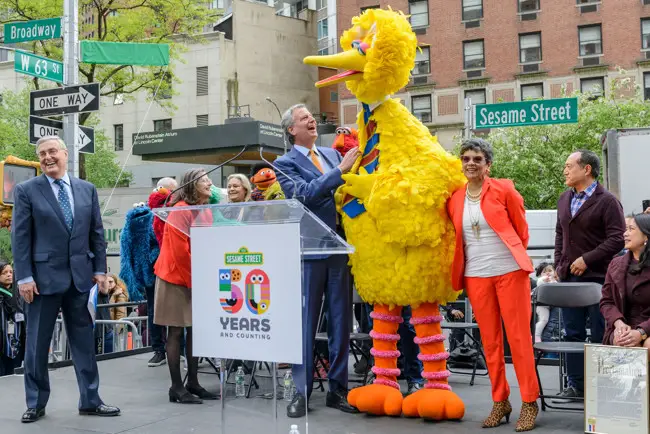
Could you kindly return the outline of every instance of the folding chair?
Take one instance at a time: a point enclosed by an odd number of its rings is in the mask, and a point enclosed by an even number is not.
[[[588,282],[565,282],[560,283],[547,283],[537,286],[537,297],[532,309],[534,313],[536,305],[565,308],[582,308],[594,305],[599,303],[602,295],[602,284]],[[535,366],[540,390],[540,398],[542,405],[542,410],[545,411],[547,407],[552,409],[568,411],[584,411],[583,407],[563,406],[551,405],[546,403],[546,399],[554,398],[558,396],[544,394],[538,367],[541,357],[547,353],[558,353],[560,357],[559,369],[561,376],[566,354],[584,354],[584,348],[585,342],[542,342],[533,344],[537,354]],[[572,398],[573,401],[584,401],[584,398]],[[562,318],[560,314],[560,330],[562,327]]]
[[[486,368],[484,372],[477,373],[478,365],[481,357],[485,363],[486,359],[482,347],[481,342],[473,337],[471,331],[478,329],[478,325],[476,323],[456,322],[446,322],[441,323],[441,328],[449,330],[461,330],[466,338],[470,341],[472,349],[476,350],[476,354],[473,358],[473,365],[471,375],[470,386],[474,386],[475,376],[486,376],[489,374]],[[470,375],[468,372],[458,371],[448,367],[447,369],[451,372],[457,374]]]

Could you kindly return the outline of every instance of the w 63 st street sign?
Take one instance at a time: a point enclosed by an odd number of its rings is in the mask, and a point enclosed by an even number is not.
[[[15,71],[28,75],[53,81],[59,83],[63,83],[63,63],[39,56],[21,51],[16,51],[14,66]]]
[[[561,98],[559,99],[537,100],[510,103],[482,104],[476,105],[474,111],[475,129],[496,128],[569,123],[578,123],[578,98]]]

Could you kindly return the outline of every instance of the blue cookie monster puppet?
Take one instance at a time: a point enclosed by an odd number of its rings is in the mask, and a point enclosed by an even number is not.
[[[154,266],[159,254],[160,250],[154,231],[154,215],[150,208],[143,203],[134,204],[134,208],[128,211],[125,220],[125,224],[121,234],[121,245],[120,278],[126,283],[130,301],[145,301],[145,288],[155,286]],[[155,190],[153,194],[159,194]]]

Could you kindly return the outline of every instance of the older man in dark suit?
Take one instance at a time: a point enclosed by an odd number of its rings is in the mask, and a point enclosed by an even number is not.
[[[564,174],[567,186],[571,188],[563,193],[558,201],[555,246],[555,266],[560,280],[568,282],[594,282],[603,284],[609,263],[624,247],[625,220],[621,203],[597,181],[600,170],[600,160],[593,151],[581,150],[570,155],[565,164]],[[586,308],[562,308],[562,314],[568,341],[584,342],[586,338],[586,317],[590,318],[591,340],[595,343],[602,343],[604,331],[604,320],[597,304]],[[567,370],[569,386],[555,401],[564,401],[583,396],[583,356],[570,354],[567,357]]]
[[[79,413],[83,415],[116,416],[121,412],[118,408],[104,405],[98,394],[99,378],[94,349],[93,323],[87,305],[91,288],[95,282],[101,286],[105,284],[106,262],[106,249],[97,193],[94,185],[67,175],[68,152],[64,142],[57,137],[46,137],[39,140],[36,148],[43,174],[15,186],[12,238],[12,246],[15,264],[15,273],[21,295],[27,303],[26,320],[27,324],[25,366],[25,385],[27,410],[22,417],[22,423],[34,422],[44,416],[50,392],[47,362],[49,347],[58,312],[62,310],[80,392]]]
[[[298,393],[286,409],[289,417],[300,417],[305,415],[307,408],[306,400],[311,395],[313,380],[313,353],[314,341],[323,293],[326,292],[328,337],[330,359],[329,382],[330,389],[326,398],[326,405],[347,412],[358,412],[347,401],[349,338],[351,314],[350,302],[351,296],[346,255],[334,255],[304,260],[304,280],[305,303],[303,339],[303,364],[294,366],[292,371]],[[276,174],[287,199],[296,196],[311,211],[333,230],[337,231],[337,213],[334,200],[334,190],[343,184],[342,175],[350,170],[359,154],[357,148],[352,149],[341,160],[340,153],[330,148],[316,147],[315,142],[318,136],[316,121],[304,105],[299,104],[287,109],[282,120],[282,126],[289,141],[293,146],[290,152],[275,161],[274,165],[281,170]]]

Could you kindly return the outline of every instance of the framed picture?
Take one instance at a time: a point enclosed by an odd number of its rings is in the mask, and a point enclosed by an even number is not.
[[[584,386],[585,398],[585,425],[584,432],[602,434],[649,434],[648,403],[649,399],[648,390],[648,350],[644,348],[633,348],[587,344],[585,348],[585,382]]]

